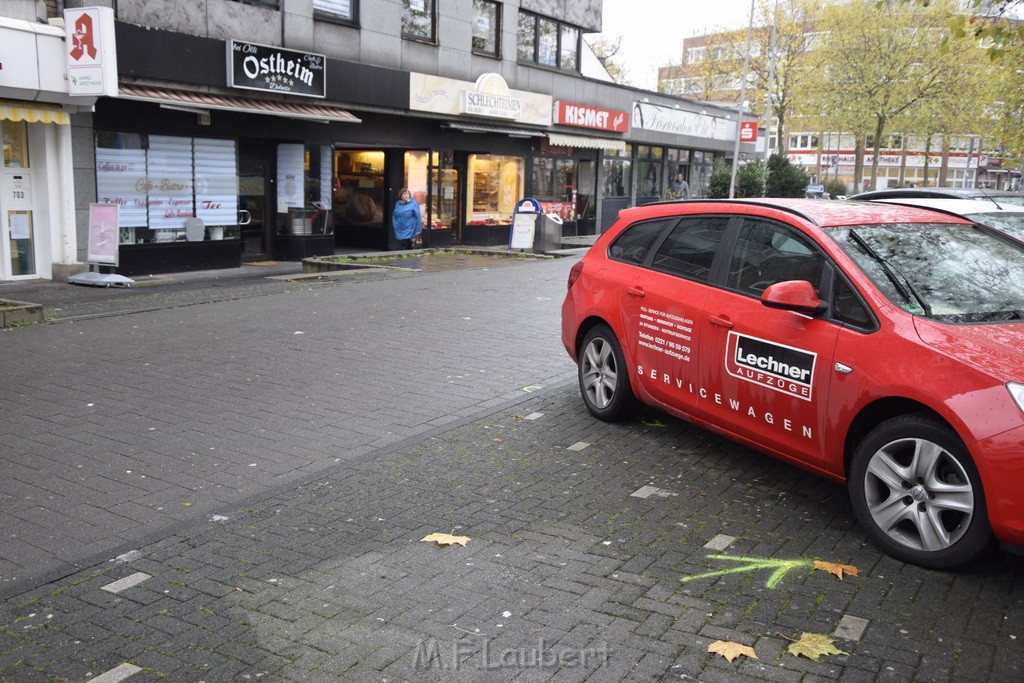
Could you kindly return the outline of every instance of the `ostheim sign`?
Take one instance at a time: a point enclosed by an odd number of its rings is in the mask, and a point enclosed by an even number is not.
[[[233,87],[253,90],[268,91],[312,97],[325,98],[326,57],[320,54],[300,52],[281,48],[234,40],[227,41],[229,84]]]

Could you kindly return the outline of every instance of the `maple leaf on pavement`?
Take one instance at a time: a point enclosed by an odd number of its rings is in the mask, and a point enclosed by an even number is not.
[[[835,575],[842,581],[844,574],[852,576],[857,576],[859,572],[858,568],[854,566],[838,563],[834,563],[816,560],[813,566],[813,570],[819,570],[828,572]]]
[[[468,536],[456,536],[444,533],[431,533],[420,540],[422,541],[431,542],[436,542],[438,545],[445,546],[456,544],[462,545],[464,548],[470,539]]]
[[[742,655],[754,659],[758,658],[753,648],[735,642],[718,640],[708,646],[708,652],[716,653],[724,657],[730,662]]]
[[[840,650],[835,647],[833,638],[822,634],[808,633],[804,632],[797,641],[791,643],[785,651],[795,656],[803,656],[818,662],[820,656],[837,654],[846,655],[847,653]]]

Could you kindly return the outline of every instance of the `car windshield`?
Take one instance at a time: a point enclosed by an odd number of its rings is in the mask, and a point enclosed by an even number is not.
[[[972,214],[968,217],[972,220],[999,230],[1004,232],[1020,240],[1024,240],[1024,212],[1008,211],[999,211],[981,214]]]
[[[915,315],[923,315],[947,322],[1001,322],[1024,319],[1024,248],[978,227],[962,224],[889,224],[834,228],[826,231],[886,296],[903,309]]]

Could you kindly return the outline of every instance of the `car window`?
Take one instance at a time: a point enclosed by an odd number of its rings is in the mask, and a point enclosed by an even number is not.
[[[829,317],[841,323],[863,330],[870,330],[875,329],[876,325],[875,321],[853,287],[843,278],[837,275],[835,281]]]
[[[884,294],[906,311],[948,322],[1004,322],[1024,319],[1024,248],[1016,243],[969,224],[882,224],[828,229],[828,233]]]
[[[652,262],[652,268],[659,271],[702,282],[709,281],[715,255],[729,220],[727,217],[694,217],[682,219],[667,237],[658,250]]]
[[[670,222],[668,219],[662,219],[637,223],[627,227],[612,243],[609,248],[608,255],[611,259],[639,265],[643,263],[655,242]],[[671,222],[677,220],[672,217]]]
[[[824,254],[804,235],[784,225],[759,219],[744,219],[730,263],[726,286],[745,294],[758,296],[771,284],[791,280],[808,280],[818,289],[820,285],[822,270],[825,260]]]
[[[1004,232],[1020,240],[1024,240],[1024,212],[1002,211],[980,214],[973,214],[967,217],[975,221]]]

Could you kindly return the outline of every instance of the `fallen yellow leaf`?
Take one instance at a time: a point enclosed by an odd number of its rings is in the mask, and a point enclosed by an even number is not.
[[[816,560],[813,567],[814,570],[819,570],[828,572],[835,575],[842,581],[844,574],[852,576],[857,576],[860,572],[855,566]]]
[[[820,656],[838,654],[842,655],[849,654],[836,648],[832,637],[820,634],[810,633],[804,632],[798,640],[790,644],[787,648],[787,652],[796,656],[803,656],[818,662]]]
[[[431,542],[435,542],[439,545],[443,546],[447,546],[455,544],[460,544],[464,548],[470,539],[468,536],[456,536],[444,533],[433,533],[421,539],[421,541]]]
[[[718,640],[710,645],[707,651],[721,655],[730,662],[742,655],[754,659],[758,658],[753,648],[735,642]]]

